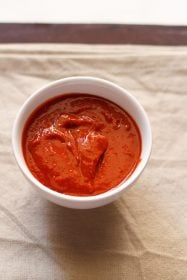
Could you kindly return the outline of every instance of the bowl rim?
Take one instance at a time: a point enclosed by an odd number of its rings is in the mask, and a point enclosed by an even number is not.
[[[63,200],[75,202],[96,202],[107,199],[112,196],[116,196],[122,192],[136,181],[145,168],[149,159],[151,153],[152,145],[152,134],[150,122],[146,113],[144,109],[137,99],[124,88],[110,81],[101,78],[90,76],[71,76],[53,81],[41,87],[32,93],[21,106],[17,114],[13,125],[12,134],[12,144],[14,155],[19,167],[24,175],[34,186],[38,188],[42,191],[53,197]],[[75,81],[81,81],[101,83],[113,88],[114,90],[123,91],[127,97],[131,99],[136,105],[140,110],[143,117],[149,133],[149,145],[146,150],[146,157],[136,166],[141,166],[137,172],[137,167],[133,172],[127,179],[127,180],[121,183],[109,190],[103,193],[97,195],[89,196],[76,196],[60,193],[53,190],[39,182],[30,171],[23,157],[23,161],[20,155],[18,147],[20,144],[16,136],[19,132],[18,129],[21,118],[26,106],[38,95],[39,95],[44,91],[60,85],[67,82],[72,82]],[[41,102],[38,106],[42,104]]]

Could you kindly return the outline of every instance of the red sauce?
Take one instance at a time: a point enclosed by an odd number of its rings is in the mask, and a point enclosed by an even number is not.
[[[85,196],[96,195],[107,191],[129,177],[135,169],[140,160],[141,148],[141,139],[139,130],[135,122],[130,115],[117,105],[105,99],[90,95],[77,94],[65,95],[48,101],[35,110],[31,115],[27,121],[23,133],[22,144],[25,160],[32,174],[43,184],[51,189],[61,193],[78,196]]]

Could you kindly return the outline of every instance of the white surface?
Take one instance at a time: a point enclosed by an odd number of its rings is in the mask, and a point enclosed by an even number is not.
[[[94,208],[108,204],[121,196],[125,189],[133,184],[143,171],[148,161],[150,155],[152,143],[152,135],[149,120],[143,108],[135,98],[124,89],[108,81],[102,79],[90,77],[70,77],[53,82],[38,90],[24,103],[19,112],[15,121],[12,136],[13,149],[15,156],[20,168],[25,176],[30,181],[34,188],[38,190],[41,195],[47,199],[59,205],[71,208],[84,209]],[[42,184],[32,175],[25,162],[23,155],[21,141],[22,143],[22,133],[25,121],[34,109],[50,98],[60,95],[58,94],[64,92],[67,94],[72,92],[77,93],[87,93],[92,94],[106,98],[116,103],[126,110],[133,118],[136,122],[140,130],[142,141],[141,161],[129,178],[121,183],[116,187],[104,193],[95,196],[81,197],[62,194],[54,191],[46,187]]]
[[[187,25],[187,0],[109,0],[63,0],[0,0],[0,22],[36,22],[40,23],[42,22],[46,23],[50,22],[59,23],[116,23],[161,24]]]

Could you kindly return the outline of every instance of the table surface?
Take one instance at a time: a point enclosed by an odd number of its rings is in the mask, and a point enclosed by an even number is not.
[[[4,23],[0,23],[0,43],[77,43],[100,44],[137,44],[160,45],[187,45],[187,26],[170,26],[148,25],[136,25],[114,24],[34,24]]]
[[[1,226],[0,237],[3,251],[0,255],[0,274],[6,279],[25,279],[29,277],[33,279],[100,279],[149,279],[151,274],[153,280],[164,279],[178,280],[187,279],[186,228],[187,222],[186,191],[184,179],[186,170],[185,151],[184,149],[187,135],[184,128],[186,121],[186,66],[187,59],[186,48],[135,46],[119,46],[119,44],[184,46],[187,45],[187,26],[122,25],[118,24],[25,24],[5,23],[0,25],[0,39],[1,47],[0,65],[1,99],[2,109],[0,110],[2,123],[1,137],[3,145],[3,168],[0,168],[2,182],[0,207],[1,213]],[[127,87],[143,104],[151,120],[154,133],[154,145],[150,164],[136,186],[118,201],[105,207],[87,211],[75,211],[59,207],[42,199],[29,188],[21,173],[17,170],[11,154],[10,135],[6,132],[11,130],[13,120],[20,105],[29,94],[43,84],[61,77],[63,68],[63,75],[78,75],[82,73],[104,77]],[[90,45],[55,45],[55,50],[58,50],[58,57],[53,56],[53,49],[48,45],[5,45],[5,43],[73,43],[96,44],[118,44],[114,46],[95,46],[95,53],[90,55]],[[166,126],[169,130],[163,134]],[[73,55],[69,55],[69,47]],[[85,53],[89,54],[85,61]],[[3,176],[11,172],[11,176]],[[73,49],[81,47],[79,51]]]
[[[115,1],[101,0],[103,1],[97,0],[92,1],[84,0],[75,1],[73,0],[56,0],[50,1],[40,0],[40,5],[38,4],[38,0],[27,1],[25,6],[25,0],[19,0],[15,1],[9,0],[3,1],[1,1],[0,18],[1,22],[34,23],[107,23],[130,24],[153,24],[176,25],[187,25],[187,19],[186,15],[187,5],[187,0],[140,0],[119,0]]]

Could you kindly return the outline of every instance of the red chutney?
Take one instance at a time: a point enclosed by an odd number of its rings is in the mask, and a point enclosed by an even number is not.
[[[141,148],[141,138],[139,130],[134,120],[121,108],[115,104],[105,99],[91,95],[75,94],[63,96],[49,100],[34,111],[31,115],[26,123],[23,134],[22,144],[25,160],[32,174],[43,184],[51,189],[61,193],[78,196],[87,196],[96,195],[107,191],[129,177],[135,169],[140,160]]]

